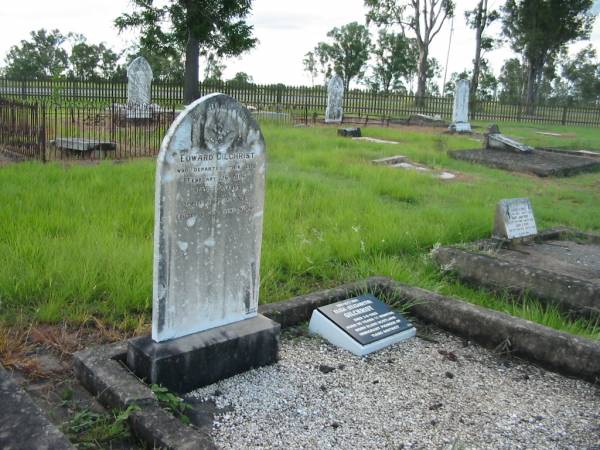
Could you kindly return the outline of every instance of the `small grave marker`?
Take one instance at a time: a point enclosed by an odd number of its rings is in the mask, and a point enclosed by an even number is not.
[[[321,307],[313,311],[309,327],[310,331],[318,334],[333,344],[345,349],[359,356],[363,356],[414,336],[416,332],[415,328],[398,312],[393,310],[386,304],[371,294],[366,294]]]
[[[518,239],[537,235],[538,233],[531,203],[528,198],[516,198],[514,199],[504,199],[499,202],[496,209],[495,221],[493,233],[494,237],[505,239]]]

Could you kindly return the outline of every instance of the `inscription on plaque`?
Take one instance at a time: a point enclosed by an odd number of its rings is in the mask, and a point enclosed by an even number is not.
[[[393,310],[386,304],[371,294],[367,294],[318,308],[318,311],[342,329],[355,340],[363,346],[413,328],[412,324],[399,313]]]
[[[516,198],[514,199],[505,199],[500,201],[497,206],[494,230],[494,236],[506,239],[514,239],[527,237],[537,235],[537,229],[530,200],[527,198]]]
[[[162,144],[157,166],[153,322],[153,340],[160,342],[256,316],[258,302],[259,272],[264,194],[265,164],[265,146],[262,134],[255,120],[248,111],[231,98],[222,94],[213,94],[196,101],[185,110],[173,124]]]

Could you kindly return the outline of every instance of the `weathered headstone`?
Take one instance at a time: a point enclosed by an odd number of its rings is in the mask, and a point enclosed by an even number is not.
[[[507,150],[517,152],[521,152],[528,153],[533,151],[533,148],[525,144],[519,142],[502,134],[498,133],[488,134],[486,138],[487,143],[486,148],[502,150]]]
[[[327,96],[327,106],[325,116],[325,123],[341,123],[343,116],[343,106],[344,84],[342,78],[336,74],[330,80],[328,84]]]
[[[506,239],[510,240],[534,236],[538,234],[531,203],[528,198],[516,198],[512,199],[503,199],[497,205],[494,225],[493,236],[497,238]]]
[[[449,128],[451,131],[460,132],[471,132],[471,127],[469,121],[469,91],[470,85],[469,81],[465,79],[457,80],[453,105],[453,112],[452,123]]]
[[[143,56],[139,56],[131,62],[127,69],[128,82],[127,89],[127,104],[132,107],[142,105],[149,105],[151,102],[151,85],[153,78],[153,72],[148,62]]]
[[[393,310],[386,304],[371,294],[365,294],[359,296],[317,308],[312,314],[309,326],[310,331],[318,334],[333,344],[345,349],[359,356],[365,355],[414,336],[416,332],[415,328],[398,312]]]
[[[362,136],[360,128],[342,128],[337,130],[337,134],[338,136],[347,137],[360,137]]]
[[[173,377],[173,365],[183,365],[178,372],[187,379],[202,378],[184,386],[205,384],[247,369],[270,363],[276,359],[279,325],[257,314],[266,160],[264,139],[257,123],[250,113],[232,98],[222,94],[212,94],[194,102],[174,122],[163,141],[158,158],[156,177],[153,306],[152,337],[130,342],[129,360],[134,367],[152,365],[151,376],[157,382],[183,389]],[[205,365],[225,349],[229,352],[226,363],[221,361],[211,369],[194,369],[190,364],[200,361]],[[172,374],[158,381],[161,370]]]

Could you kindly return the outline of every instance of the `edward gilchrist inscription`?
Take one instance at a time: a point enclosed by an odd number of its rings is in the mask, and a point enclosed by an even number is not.
[[[198,100],[188,107],[175,121],[164,140],[158,157],[156,189],[155,250],[153,300],[153,341],[160,342],[257,316],[259,273],[264,197],[265,169],[265,144],[260,128],[249,112],[230,97],[222,94],[213,94]]]

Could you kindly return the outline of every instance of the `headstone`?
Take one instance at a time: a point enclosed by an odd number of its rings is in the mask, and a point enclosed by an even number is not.
[[[128,79],[127,92],[127,102],[128,106],[150,105],[151,101],[151,85],[153,78],[153,72],[148,62],[143,56],[139,56],[132,61],[128,67],[127,72]]]
[[[469,81],[465,79],[457,80],[454,98],[452,123],[449,128],[451,131],[460,132],[471,132],[471,127],[469,121],[469,91],[470,85]]]
[[[344,84],[342,79],[339,75],[335,74],[330,80],[328,84],[328,89],[327,106],[325,116],[325,123],[341,123],[343,116],[343,106]]]
[[[529,237],[537,235],[537,229],[531,203],[528,198],[515,198],[513,199],[503,199],[497,204],[493,234],[494,237],[508,240]]]
[[[344,137],[361,137],[361,129],[359,128],[342,128],[337,130],[337,135]]]
[[[155,208],[153,307],[152,337],[129,341],[128,362],[137,374],[178,390],[196,387],[254,367],[274,362],[277,357],[279,324],[257,314],[266,162],[264,138],[256,121],[249,112],[232,98],[222,94],[211,94],[191,104],[173,123],[163,141],[157,162]],[[211,361],[222,358],[225,351],[229,354],[224,361]],[[185,375],[185,383],[177,379]],[[193,364],[204,366],[202,371]]]
[[[486,147],[490,149],[505,150],[517,152],[522,153],[528,153],[533,151],[533,148],[525,144],[519,142],[513,139],[499,133],[493,134],[488,134],[486,138],[487,143]]]
[[[310,331],[320,335],[331,343],[347,350],[358,356],[363,356],[414,336],[416,332],[415,328],[398,312],[393,310],[386,304],[371,294],[366,294],[321,307],[313,311],[309,326]]]

